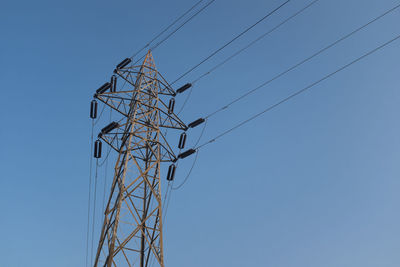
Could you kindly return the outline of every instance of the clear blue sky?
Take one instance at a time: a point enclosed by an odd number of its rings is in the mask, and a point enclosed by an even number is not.
[[[201,150],[190,181],[172,195],[165,227],[165,266],[297,267],[400,267],[400,178],[400,104],[400,42],[398,41],[285,104]],[[22,1],[3,1],[0,10],[0,77],[2,90],[1,116],[0,245],[1,267],[38,266],[43,267],[84,266],[85,260],[90,121],[88,117],[89,102],[94,91],[107,80],[116,64],[142,46],[156,33],[192,5],[196,1],[135,1],[131,0],[103,1]],[[316,5],[197,84],[181,118],[188,122],[212,111],[238,95],[268,79],[286,68],[399,3],[393,0],[320,0]],[[261,0],[239,1],[219,0],[153,52],[159,71],[171,81],[229,39],[282,2]],[[206,140],[399,34],[400,11],[396,11],[327,52],[210,120],[202,141]],[[293,0],[288,5],[182,81],[188,82],[311,1]],[[181,182],[192,162],[193,156],[180,165],[176,179]],[[201,130],[197,129],[189,133],[189,142],[193,144]],[[104,182],[103,169],[98,182]]]

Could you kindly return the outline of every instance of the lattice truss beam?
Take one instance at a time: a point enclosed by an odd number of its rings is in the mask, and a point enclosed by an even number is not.
[[[176,157],[162,132],[163,128],[186,130],[186,125],[172,112],[168,108],[162,98],[172,98],[176,94],[156,69],[150,50],[141,66],[134,66],[116,70],[116,74],[120,77],[119,83],[123,82],[122,89],[99,94],[95,97],[121,115],[118,125],[111,131],[98,136],[118,152],[111,192],[107,204],[98,248],[94,266],[149,266],[151,257],[154,257],[159,266],[164,267],[162,233],[162,205],[160,173],[161,162],[176,162]]]

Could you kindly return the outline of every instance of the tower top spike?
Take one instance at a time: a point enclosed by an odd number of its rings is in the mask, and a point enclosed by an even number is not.
[[[142,65],[143,65],[155,70],[156,68],[153,56],[151,50],[149,49],[144,60]]]

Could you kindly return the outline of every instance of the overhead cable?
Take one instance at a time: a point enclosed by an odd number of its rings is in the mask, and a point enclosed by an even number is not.
[[[196,151],[196,155],[191,167],[188,173],[182,182],[178,186],[170,188],[173,190],[177,190],[179,189],[186,183],[190,176],[196,164],[199,152],[200,151]]]
[[[180,29],[190,21],[204,10],[209,6],[217,0],[212,0],[208,2],[208,3],[195,13],[182,23],[180,26],[170,33],[164,38],[152,47],[151,48],[150,50],[154,51],[156,48],[168,39]],[[145,55],[144,55],[137,60],[136,60],[134,64],[135,64],[145,57]]]
[[[104,211],[106,207],[105,205],[107,181],[108,169],[108,157],[111,151],[111,146],[108,147],[108,152],[105,160],[106,164],[105,163],[104,180],[103,196],[102,207]],[[112,109],[110,109],[109,122],[113,121],[112,120]],[[104,162],[103,163],[104,165]]]
[[[130,57],[132,59],[141,52],[148,47],[158,38],[167,31],[180,20],[184,17],[196,7],[202,2],[205,0],[200,0],[191,7],[184,13],[176,19],[164,29],[156,35],[144,46],[136,52]]]
[[[197,82],[217,69],[222,66],[235,57],[252,46],[256,43],[270,34],[294,18],[319,1],[320,0],[315,0],[310,3],[287,18],[271,29],[258,37],[247,45],[230,56],[220,63],[216,65],[208,71],[201,75],[192,82],[192,84],[196,83]]]
[[[96,204],[97,188],[98,170],[98,158],[96,158],[96,164],[94,182],[94,193],[93,206],[92,231],[91,250],[91,264],[93,264],[93,257],[94,239],[94,233],[95,225],[96,217],[95,219],[96,213]]]
[[[180,80],[188,74],[210,59],[212,57],[228,46],[243,35],[260,23],[269,17],[281,8],[291,1],[292,0],[288,0],[270,12],[246,29],[237,35],[232,39],[216,50],[197,64],[184,73],[171,83],[171,85],[175,84],[176,82]]]
[[[248,91],[242,95],[234,99],[228,103],[214,111],[208,114],[205,118],[205,120],[224,110],[228,108],[233,104],[262,88],[291,71],[307,62],[329,49],[335,46],[346,39],[350,37],[361,30],[399,8],[400,4],[399,4],[394,7],[388,10],[382,14],[363,25],[359,27],[351,32],[338,39],[332,43],[319,50],[315,53],[309,56],[282,72],[265,82],[261,84],[253,89]]]
[[[183,105],[178,113],[182,112],[192,93],[194,85],[200,80],[213,72],[217,69],[224,65],[232,59],[246,50],[262,39],[270,34],[294,18],[319,1],[320,0],[315,0],[310,3],[290,16],[274,27],[268,31],[258,37],[247,45],[230,56],[223,61],[213,67],[208,71],[204,73],[190,83],[192,86],[189,93],[186,98]]]
[[[378,51],[400,38],[400,35],[397,36],[381,45],[373,49],[347,64],[341,67],[335,71],[329,74],[309,85],[300,90],[299,90],[280,101],[270,106],[264,110],[243,121],[235,126],[225,131],[213,138],[199,146],[192,148],[196,151],[204,146],[213,142],[231,132],[246,124],[260,116],[284,103],[297,96],[305,92],[311,88],[331,77],[361,60]]]
[[[87,219],[87,223],[86,249],[86,267],[88,266],[88,262],[89,240],[90,220],[90,216],[91,198],[92,176],[92,171],[93,159],[92,155],[93,147],[94,124],[94,120],[92,119],[91,131],[90,144],[90,148],[89,159],[90,163],[89,180],[88,199],[88,204]]]

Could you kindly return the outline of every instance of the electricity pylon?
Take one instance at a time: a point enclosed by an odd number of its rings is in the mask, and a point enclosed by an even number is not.
[[[95,267],[102,266],[108,267],[115,266],[136,266],[145,267],[150,266],[150,261],[153,256],[157,266],[164,267],[163,246],[162,200],[160,171],[162,162],[175,162],[177,158],[169,145],[163,132],[163,128],[171,128],[181,130],[187,130],[186,126],[164,102],[163,98],[170,98],[175,96],[175,92],[157,70],[150,50],[146,56],[142,65],[117,68],[114,73],[119,76],[119,80],[126,84],[129,89],[115,90],[115,78],[110,91],[96,93],[95,97],[121,115],[122,119],[107,126],[99,133],[99,138],[105,142],[118,152],[111,189],[104,214],[104,219],[94,265]]]

